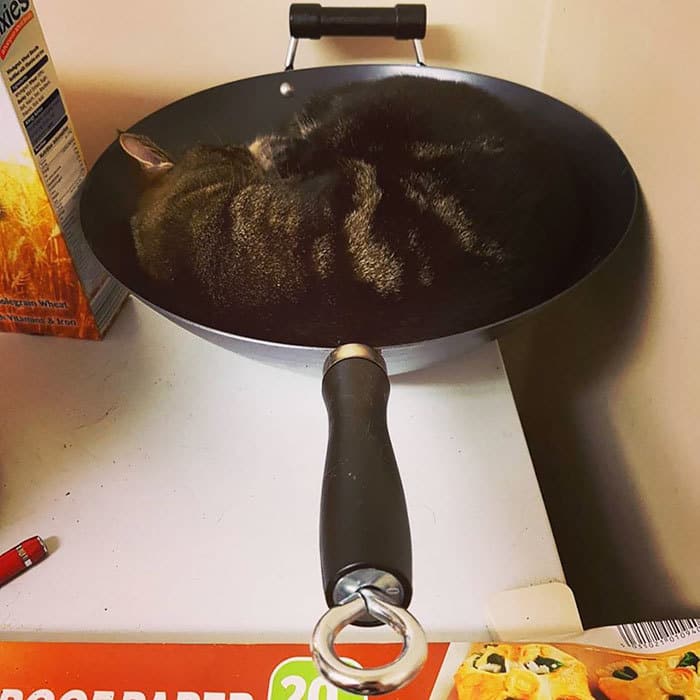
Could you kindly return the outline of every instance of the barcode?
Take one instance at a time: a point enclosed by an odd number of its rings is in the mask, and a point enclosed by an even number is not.
[[[617,628],[626,646],[636,648],[646,648],[659,646],[677,640],[687,638],[700,631],[700,619],[678,619],[618,625]]]

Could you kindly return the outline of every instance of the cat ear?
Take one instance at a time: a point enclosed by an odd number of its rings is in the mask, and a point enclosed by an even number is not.
[[[121,132],[119,135],[119,143],[124,151],[138,162],[144,170],[150,173],[164,172],[172,168],[174,164],[170,156],[166,153],[152,141],[148,137],[127,132]]]

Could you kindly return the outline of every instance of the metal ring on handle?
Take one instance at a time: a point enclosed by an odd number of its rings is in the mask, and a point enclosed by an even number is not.
[[[370,695],[377,695],[395,691],[413,680],[421,670],[427,658],[428,649],[424,631],[416,619],[404,608],[394,605],[378,590],[367,587],[359,590],[356,596],[344,604],[330,608],[319,621],[312,635],[311,650],[314,661],[321,674],[332,684],[351,693]],[[344,628],[367,613],[389,626],[403,638],[403,649],[398,658],[385,666],[370,668],[355,668],[344,663],[337,655],[334,648],[335,639]]]

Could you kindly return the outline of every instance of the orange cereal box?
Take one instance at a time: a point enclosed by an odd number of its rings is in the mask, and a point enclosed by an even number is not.
[[[79,191],[87,169],[59,88],[56,75],[32,0],[0,0],[0,199],[0,331],[20,332],[92,339],[101,338],[125,299],[126,291],[105,271],[92,254],[83,236],[79,220]]]

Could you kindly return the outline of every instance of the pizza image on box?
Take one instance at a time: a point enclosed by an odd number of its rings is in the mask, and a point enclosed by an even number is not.
[[[622,661],[610,664],[598,670],[598,686],[603,694],[610,700],[700,700],[700,677],[698,673],[698,664],[700,660],[696,651],[690,650],[681,655],[674,655],[659,659],[645,659]]]
[[[589,690],[586,666],[580,661],[555,646],[543,644],[484,644],[474,646],[455,674],[454,680],[459,700],[594,700]]]

